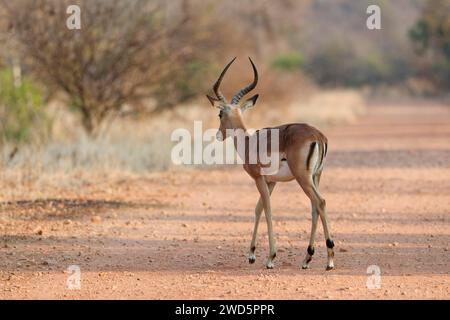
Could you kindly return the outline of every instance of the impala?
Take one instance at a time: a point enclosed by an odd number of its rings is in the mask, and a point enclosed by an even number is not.
[[[266,265],[267,269],[272,269],[274,265],[273,261],[276,256],[276,246],[273,233],[270,196],[277,182],[284,182],[296,180],[310,200],[312,217],[311,232],[306,255],[302,263],[302,268],[307,269],[314,253],[314,244],[318,218],[322,221],[327,250],[327,261],[326,270],[334,269],[334,243],[331,237],[327,217],[325,200],[320,194],[318,190],[324,162],[327,152],[327,138],[317,129],[307,124],[297,123],[293,123],[265,129],[278,130],[278,150],[271,150],[269,143],[267,147],[269,153],[275,152],[279,155],[278,169],[275,173],[265,174],[263,169],[265,165],[260,162],[252,163],[244,161],[243,168],[254,180],[260,196],[255,209],[255,220],[248,258],[251,264],[256,261],[255,253],[257,232],[262,210],[264,209],[267,225],[270,251]],[[254,106],[258,98],[257,94],[240,104],[240,99],[254,89],[258,81],[258,72],[251,58],[249,59],[253,69],[254,79],[252,83],[236,93],[229,103],[219,89],[221,82],[236,57],[226,65],[213,87],[213,91],[216,97],[206,96],[212,105],[219,109],[220,126],[215,137],[221,142],[233,135],[235,147],[237,149],[237,137],[231,133],[238,130],[248,137],[252,135],[246,128],[242,115],[248,109]],[[247,147],[244,155],[240,154],[241,158],[247,159],[249,151]],[[260,135],[261,129],[252,134]]]

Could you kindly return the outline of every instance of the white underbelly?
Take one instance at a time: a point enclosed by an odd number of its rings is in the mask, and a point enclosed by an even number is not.
[[[275,174],[267,175],[265,175],[266,181],[269,182],[281,182],[290,181],[294,179],[294,177],[287,163],[287,161],[280,161],[280,166],[278,170]]]

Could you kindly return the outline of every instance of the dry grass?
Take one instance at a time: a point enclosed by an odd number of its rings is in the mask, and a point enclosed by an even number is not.
[[[265,112],[253,112],[249,118],[249,124],[256,126],[254,127],[270,126],[282,123],[297,122],[305,122],[316,126],[321,127],[343,123],[348,123],[353,121],[365,111],[365,101],[361,92],[353,90],[323,90],[314,92],[305,97],[301,97],[292,100],[281,105],[263,106]]]
[[[117,119],[98,139],[91,139],[85,136],[79,128],[70,113],[59,114],[53,141],[39,146],[31,145],[19,147],[17,152],[12,157],[13,145],[6,145],[0,151],[0,186],[4,190],[2,198],[9,199],[24,193],[39,190],[44,190],[47,186],[81,188],[86,181],[95,181],[104,177],[129,174],[143,174],[153,171],[159,171],[174,167],[170,158],[172,146],[176,143],[171,141],[171,134],[174,129],[185,128],[192,132],[194,120],[203,121],[203,129],[218,128],[217,110],[211,109],[205,100],[203,104],[181,106],[174,110],[163,113],[151,119]],[[360,93],[353,91],[334,90],[336,91],[319,91],[306,98],[280,105],[270,105],[259,104],[245,115],[249,128],[257,128],[276,125],[285,122],[307,122],[321,127],[354,120],[364,109],[364,101]]]

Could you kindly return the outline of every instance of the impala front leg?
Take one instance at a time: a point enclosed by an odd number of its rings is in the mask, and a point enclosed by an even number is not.
[[[262,200],[261,197],[260,197],[255,208],[255,221],[253,233],[248,256],[249,262],[251,264],[253,264],[256,260],[255,249],[256,251],[256,240],[259,223],[261,215],[263,208]],[[271,194],[274,188],[276,183],[274,182],[270,182],[269,184],[268,182],[269,193]]]
[[[264,210],[266,218],[268,232],[269,242],[269,256],[266,265],[267,269],[272,269],[274,265],[273,264],[273,260],[276,256],[276,250],[275,241],[273,235],[272,221],[272,217],[270,201],[270,193],[268,185],[263,177],[259,177],[255,179],[256,185],[260,194],[262,203]]]

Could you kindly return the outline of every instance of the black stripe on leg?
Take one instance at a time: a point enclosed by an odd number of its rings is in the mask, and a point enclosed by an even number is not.
[[[329,239],[328,240],[327,238],[326,243],[327,248],[332,249],[334,247],[334,243],[333,240]]]
[[[250,250],[252,253],[255,252],[256,247],[254,246],[253,245],[250,249]]]
[[[316,145],[316,142],[312,142],[310,146],[309,152],[307,158],[306,165],[308,171],[310,168],[310,161]]]
[[[308,245],[307,252],[310,256],[313,256],[315,252],[313,247],[309,246]]]

